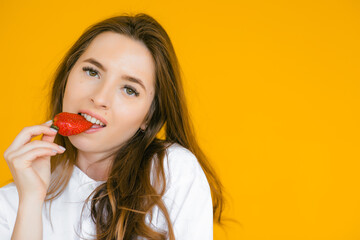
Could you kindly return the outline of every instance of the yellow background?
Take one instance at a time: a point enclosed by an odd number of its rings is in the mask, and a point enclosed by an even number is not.
[[[275,240],[355,240],[360,239],[360,223],[359,102],[359,57],[360,9],[359,2],[354,0],[322,1],[297,0],[293,1],[212,1],[208,0],[158,1],[129,0],[125,1],[67,1],[0,1],[0,47],[1,85],[0,89],[1,137],[0,149],[3,153],[23,127],[43,123],[47,89],[44,85],[67,50],[89,25],[116,14],[143,12],[150,14],[164,26],[172,40],[182,68],[189,105],[200,143],[215,166],[228,193],[228,203],[224,215],[238,220],[242,226],[228,222],[226,233],[215,225],[214,239]],[[0,186],[12,177],[3,158],[0,162]]]

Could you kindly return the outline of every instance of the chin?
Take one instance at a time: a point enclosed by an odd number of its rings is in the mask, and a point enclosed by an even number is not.
[[[94,153],[107,152],[113,150],[115,149],[113,148],[119,148],[120,144],[118,144],[114,146],[114,142],[105,141],[101,141],[101,138],[96,138],[96,140],[92,139],[84,138],[80,135],[76,135],[68,136],[69,140],[74,147],[78,150],[84,152]]]
[[[91,152],[95,150],[96,150],[97,146],[99,146],[99,141],[93,142],[95,141],[90,141],[86,139],[81,137],[81,135],[71,135],[73,136],[68,136],[69,141],[71,142],[74,147],[81,151]]]

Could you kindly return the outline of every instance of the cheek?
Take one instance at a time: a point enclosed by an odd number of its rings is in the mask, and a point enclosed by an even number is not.
[[[73,79],[70,78],[70,75],[65,89],[65,93],[64,98],[68,99],[69,100],[76,99],[80,97],[85,93],[84,91],[85,87],[82,79],[77,80]]]
[[[129,105],[128,106],[124,105],[117,111],[117,115],[116,119],[121,119],[120,124],[121,122],[131,124],[131,123],[136,124],[137,124],[142,121],[142,120],[146,113],[144,108],[142,107],[137,107]]]
[[[129,104],[119,103],[121,107],[116,111],[116,115],[115,119],[118,119],[118,122],[122,129],[123,128],[134,128],[132,129],[138,128],[142,123],[147,113],[149,107],[145,104],[138,105],[136,104]]]
[[[65,89],[64,97],[63,102],[63,106],[65,107],[69,105],[70,105],[71,102],[73,102],[74,93],[73,92],[73,86],[72,88],[71,84],[68,84]]]
[[[79,99],[85,97],[81,95],[85,94],[84,93],[83,89],[81,86],[81,81],[79,81],[77,82],[69,80],[71,81],[68,81],[66,86],[63,101],[63,112],[72,112],[72,108],[74,105],[74,103],[78,102]]]

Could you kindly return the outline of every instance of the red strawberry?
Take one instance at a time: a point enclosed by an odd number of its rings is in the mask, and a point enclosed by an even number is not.
[[[52,123],[51,128],[58,130],[58,133],[63,136],[67,136],[79,134],[89,129],[93,124],[85,119],[84,117],[78,114],[71,113],[65,112],[61,112],[55,116],[53,120],[53,125]]]

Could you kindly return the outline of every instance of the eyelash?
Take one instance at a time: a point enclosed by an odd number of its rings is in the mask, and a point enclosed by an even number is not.
[[[84,67],[82,68],[84,72],[88,71],[95,72],[98,76],[99,72],[91,67]],[[135,96],[139,96],[139,92],[135,91],[137,90],[132,87],[128,85],[125,85],[125,88],[129,89],[133,92]],[[88,75],[88,76],[93,77],[93,76]],[[132,96],[134,95],[130,95],[128,96]]]

